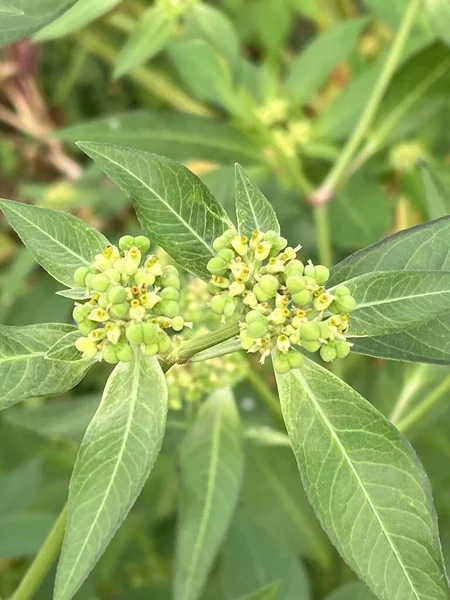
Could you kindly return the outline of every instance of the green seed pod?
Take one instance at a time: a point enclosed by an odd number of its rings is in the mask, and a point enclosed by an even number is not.
[[[181,285],[177,268],[172,265],[168,265],[163,269],[163,273],[160,280],[161,287],[173,287],[179,290]]]
[[[172,324],[171,325],[173,330],[177,332],[181,331],[184,327],[185,322],[183,317],[179,315],[175,316],[172,320]]]
[[[248,324],[246,330],[247,334],[252,338],[262,338],[267,334],[268,330],[268,326],[267,321],[261,320],[254,321]]]
[[[277,278],[273,275],[269,274],[265,274],[260,278],[259,283],[260,288],[263,292],[271,297],[275,297],[280,286],[280,283]]]
[[[150,241],[147,237],[143,236],[138,236],[134,238],[134,246],[135,246],[139,249],[142,254],[144,254],[149,250],[150,246]]]
[[[144,355],[149,356],[153,356],[157,354],[159,350],[158,344],[156,343],[152,343],[150,344],[141,346],[142,351]]]
[[[311,279],[315,279],[315,266],[312,264],[307,264],[304,268],[304,275],[313,278]]]
[[[108,291],[107,296],[110,303],[114,305],[121,304],[127,302],[128,296],[127,291],[122,286],[118,285],[116,286],[111,286]]]
[[[241,345],[243,349],[248,350],[255,344],[255,340],[253,337],[249,336],[245,328],[239,334]]]
[[[179,303],[173,300],[168,300],[164,298],[157,305],[161,314],[167,317],[172,318],[178,315],[180,311]]]
[[[119,246],[120,250],[125,251],[129,250],[134,244],[134,237],[130,235],[124,235],[126,236],[122,236],[119,240]]]
[[[152,286],[155,282],[155,276],[144,268],[139,268],[135,275],[134,276],[134,283],[139,286],[140,285],[144,284],[148,286]]]
[[[337,352],[335,348],[329,344],[328,345],[322,346],[320,349],[320,355],[323,361],[326,362],[332,362],[337,356]]]
[[[282,374],[288,374],[291,368],[288,356],[279,352],[276,352],[273,359],[273,363],[274,369],[277,373]]]
[[[110,283],[110,279],[103,273],[92,276],[90,280],[90,288],[98,292],[104,292],[109,287]]]
[[[317,341],[320,336],[320,328],[317,322],[306,321],[308,322],[303,323],[300,329],[301,339],[307,341]]]
[[[331,331],[330,327],[327,322],[322,321],[318,323],[320,331],[320,337],[323,339],[329,339],[330,335],[331,335]]]
[[[322,344],[318,341],[311,341],[303,340],[303,338],[300,342],[301,346],[306,350],[310,352],[315,352],[320,349],[321,345]]]
[[[125,329],[125,334],[128,341],[132,344],[138,346],[144,343],[144,338],[143,327],[141,323],[132,323]]]
[[[86,337],[81,337],[76,340],[75,345],[78,350],[83,353],[83,358],[94,358],[97,353],[97,348],[95,343]]]
[[[85,277],[85,287],[91,289],[91,284],[92,280],[95,276],[95,273],[91,271],[87,273],[87,274]]]
[[[102,351],[102,359],[107,363],[112,364],[116,364],[120,361],[117,355],[115,346],[111,344],[105,344],[105,345]]]
[[[347,357],[351,350],[351,347],[349,343],[345,341],[337,341],[335,346],[337,357],[341,359]]]
[[[119,361],[124,362],[130,362],[133,358],[133,352],[129,344],[125,343],[118,343],[115,347],[115,349],[116,355]]]
[[[333,296],[327,292],[323,292],[325,293],[320,294],[314,301],[313,305],[316,310],[321,311],[322,311],[329,307],[333,301]]]
[[[288,242],[286,238],[283,237],[278,235],[274,243],[273,244],[273,251],[276,253],[280,252],[285,248],[286,248]]]
[[[217,256],[218,257],[219,257],[228,263],[232,261],[235,257],[235,255],[232,249],[228,248],[224,248],[224,249],[218,251]]]
[[[286,279],[291,276],[296,275],[303,275],[304,270],[304,266],[302,262],[298,259],[294,259],[286,264],[284,272]]]
[[[299,275],[290,275],[286,280],[286,286],[291,294],[295,294],[304,290],[305,290],[306,286],[305,281],[303,277]]]
[[[87,336],[90,332],[96,328],[96,326],[95,322],[91,321],[87,319],[87,320],[83,321],[78,324],[78,329],[83,336]]]
[[[265,317],[263,314],[256,310],[252,310],[247,313],[245,319],[248,324],[250,323],[255,322],[265,321]]]
[[[92,270],[88,267],[80,267],[75,271],[74,276],[74,282],[77,286],[81,287],[85,287],[85,282],[86,276],[90,273],[92,273]]]
[[[258,283],[254,285],[253,291],[256,296],[257,300],[260,302],[265,302],[269,300],[271,296],[263,291],[259,283]]]
[[[119,270],[114,268],[111,268],[106,270],[103,274],[109,278],[111,282],[119,283],[121,279],[121,274]]]
[[[165,287],[160,293],[161,299],[168,300],[173,300],[177,302],[179,301],[180,295],[179,291],[175,288],[171,287]]]
[[[129,276],[132,276],[136,274],[138,270],[139,266],[139,261],[136,261],[131,258],[127,256],[123,261],[122,265],[123,273]]]
[[[207,285],[207,292],[212,296],[213,296],[222,290],[217,286],[215,285],[211,282],[210,281]]]
[[[208,261],[207,266],[207,270],[213,275],[222,275],[226,274],[228,262],[224,259],[219,256],[215,256]]]
[[[348,287],[344,286],[338,286],[334,291],[334,295],[337,297],[352,295]]]
[[[317,283],[321,285],[327,282],[330,276],[330,274],[329,270],[326,266],[320,265],[316,265],[315,268],[315,274],[314,278],[316,279]]]
[[[162,331],[160,331],[158,335],[158,341],[157,339],[158,349],[160,354],[165,355],[169,353],[171,349],[172,345],[172,341],[170,337],[166,332]]]
[[[79,323],[83,322],[87,319],[89,314],[90,314],[91,308],[89,305],[76,305],[73,310],[72,315],[73,318],[75,322]]]
[[[292,299],[296,305],[297,305],[301,307],[305,306],[311,302],[312,298],[312,293],[308,290],[304,289],[306,290],[304,290],[292,295]]]
[[[357,308],[357,304],[355,300],[351,295],[345,295],[335,299],[335,304],[339,312],[348,313],[352,312]]]
[[[143,343],[147,345],[153,343],[157,340],[159,329],[157,325],[153,323],[147,323],[142,324],[141,328],[143,339]]]
[[[290,350],[287,355],[287,358],[291,369],[299,368],[303,365],[304,359],[303,355],[299,352],[294,350]]]
[[[304,279],[307,289],[314,290],[318,287],[315,279],[305,275],[304,278]]]
[[[109,308],[109,312],[112,317],[121,319],[125,318],[128,314],[130,309],[128,302],[118,304],[114,305]]]

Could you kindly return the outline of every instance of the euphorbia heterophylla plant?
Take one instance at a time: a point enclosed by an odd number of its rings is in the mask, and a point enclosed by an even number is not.
[[[449,600],[450,591],[443,561],[435,511],[428,479],[411,445],[381,413],[321,363],[345,359],[350,351],[399,360],[450,363],[450,346],[440,336],[450,313],[450,218],[442,218],[399,233],[353,255],[330,270],[303,257],[298,239],[290,246],[282,234],[273,208],[239,166],[236,170],[236,224],[232,221],[201,181],[182,165],[152,154],[95,143],[79,145],[132,200],[144,235],[123,237],[115,244],[84,222],[71,215],[4,200],[0,204],[8,220],[39,264],[68,288],[59,293],[76,301],[72,316],[77,325],[53,324],[0,328],[2,409],[30,396],[57,395],[73,387],[98,360],[114,364],[97,411],[84,436],[71,479],[67,509],[57,523],[14,598],[26,598],[27,581],[40,581],[62,545],[54,593],[55,600],[71,599],[94,566],[135,501],[149,475],[162,444],[169,401],[165,373],[184,364],[242,350],[258,354],[260,363],[271,359],[275,371],[282,414],[306,493],[325,531],[347,563],[380,600]],[[243,468],[242,439],[239,415],[230,389],[219,389],[204,403],[183,444],[179,519],[173,590],[175,600],[196,600],[201,594],[236,507]],[[216,326],[207,333],[195,332],[183,311],[184,274],[150,251],[151,243],[163,248],[179,266],[204,282],[203,311],[211,316]],[[194,473],[183,467],[200,450],[205,464]],[[213,459],[219,466],[212,478],[209,466]]]

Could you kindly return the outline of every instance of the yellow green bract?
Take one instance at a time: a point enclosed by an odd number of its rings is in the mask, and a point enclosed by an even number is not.
[[[106,247],[102,254],[97,255],[91,267],[81,267],[74,273],[74,281],[77,286],[85,288],[89,300],[83,304],[75,303],[73,317],[78,325],[81,336],[76,343],[76,347],[86,358],[97,358],[112,364],[130,361],[133,355],[133,347],[138,348],[146,355],[168,355],[172,345],[172,340],[167,331],[180,332],[187,324],[180,314],[179,297],[180,280],[177,269],[171,265],[163,266],[157,256],[152,255],[144,256],[150,246],[149,240],[143,236],[133,237],[128,235],[119,239],[119,247],[111,245]]]
[[[345,336],[348,327],[349,313],[356,309],[356,303],[348,288],[341,286],[329,291],[323,286],[329,280],[329,270],[323,265],[304,264],[296,257],[300,246],[293,248],[287,246],[287,240],[273,231],[262,232],[254,231],[250,237],[238,235],[235,230],[228,230],[214,241],[214,248],[217,253],[208,263],[208,269],[212,276],[208,288],[211,295],[210,308],[224,320],[236,314],[242,314],[240,337],[242,347],[249,352],[261,353],[261,363],[274,350],[274,367],[280,374],[302,365],[303,356],[294,348],[299,345],[308,352],[319,352],[322,359],[327,362],[347,356],[351,347]]]

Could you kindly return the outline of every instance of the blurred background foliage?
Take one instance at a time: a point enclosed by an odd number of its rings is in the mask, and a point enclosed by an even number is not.
[[[139,231],[129,202],[76,148],[76,140],[101,141],[154,152],[183,162],[199,176],[232,214],[235,161],[241,163],[274,205],[284,234],[292,245],[303,244],[303,257],[335,262],[389,234],[450,212],[450,13],[444,2],[425,1],[374,123],[328,209],[329,245],[321,247],[311,197],[338,156],[368,101],[408,2],[404,0],[228,0],[207,3],[190,0],[80,0],[75,3],[47,0],[48,15],[32,38],[14,43],[14,28],[0,34],[0,196],[71,212],[94,224],[112,238]],[[284,431],[269,370],[256,370],[243,355],[218,359],[212,364],[197,363],[170,375],[172,406],[164,448],[140,499],[77,597],[83,600],[167,600],[170,596],[179,484],[179,444],[204,398],[216,387],[233,384],[246,431],[246,466],[239,507],[201,600],[236,600],[269,585],[261,598],[291,599],[370,600],[371,594],[357,582],[327,541],[307,503]],[[0,414],[0,597],[10,595],[64,503],[78,444],[98,402],[109,369],[104,364],[67,395],[54,399],[33,399]],[[340,375],[372,402],[412,441],[432,481],[446,559],[450,562],[450,475],[445,466],[450,456],[450,371],[446,367],[389,362],[353,355],[340,368]],[[2,219],[0,223],[0,322],[12,325],[70,321],[71,301],[55,294],[59,286],[40,269]],[[191,284],[184,302],[199,326],[203,326],[203,290]],[[46,581],[37,598],[50,598],[53,574]]]

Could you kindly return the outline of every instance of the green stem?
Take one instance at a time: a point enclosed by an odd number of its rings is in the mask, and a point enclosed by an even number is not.
[[[278,423],[285,427],[280,405],[277,397],[271,390],[263,379],[260,374],[253,370],[251,366],[250,367],[246,377],[248,381],[266,405],[272,415]]]
[[[334,194],[346,177],[347,171],[355,154],[373,122],[382,100],[401,58],[401,55],[421,6],[423,0],[412,0],[404,14],[404,18],[395,38],[379,78],[368,102],[352,134],[339,157],[323,183],[313,196],[312,203],[316,205],[325,204],[333,198]]]
[[[62,544],[67,518],[67,504],[61,512],[58,518],[28,570],[11,599],[12,600],[29,600],[34,596],[59,554]]]
[[[328,212],[328,208],[325,204],[323,205],[315,206],[313,210],[315,225],[316,237],[318,248],[319,259],[322,264],[328,267],[333,266],[333,261],[331,241],[329,226]]]
[[[397,428],[404,433],[409,430],[450,390],[450,377],[446,377],[427,397],[402,419],[397,424]]]

